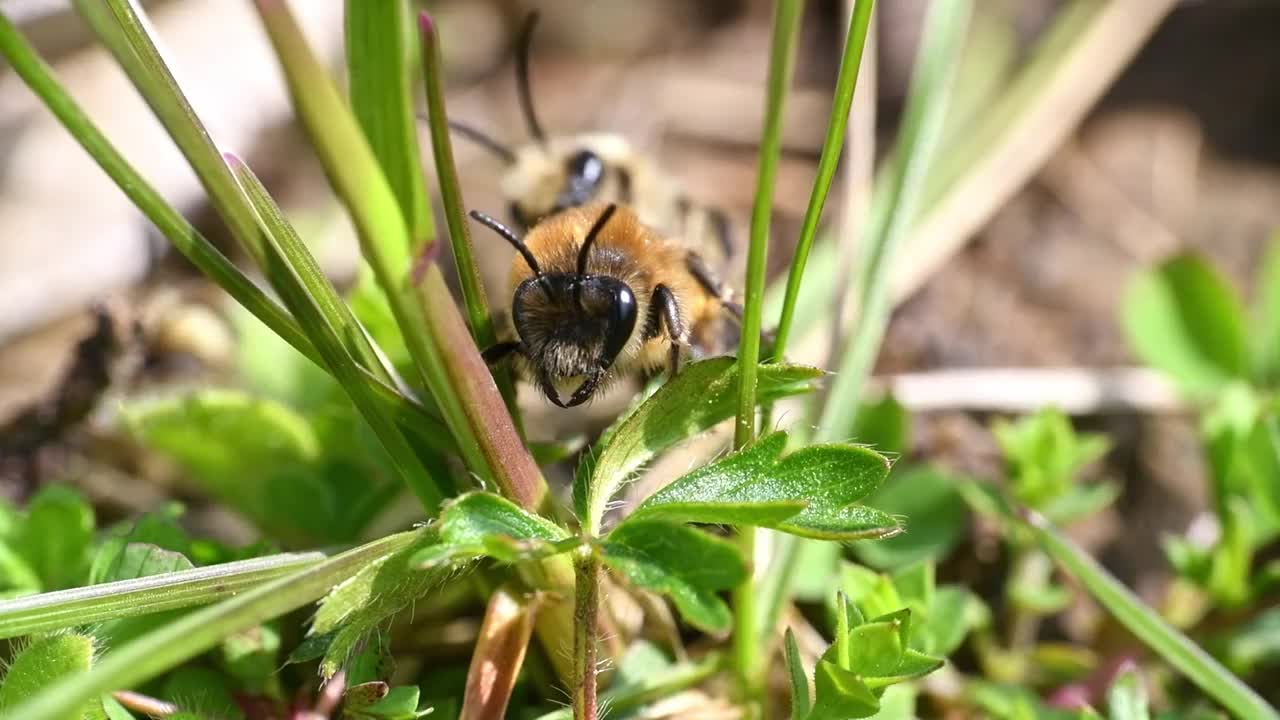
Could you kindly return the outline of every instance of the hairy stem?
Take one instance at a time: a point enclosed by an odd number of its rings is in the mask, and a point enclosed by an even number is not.
[[[575,602],[574,651],[574,676],[576,685],[573,698],[574,720],[598,720],[597,686],[600,573],[599,561],[592,549],[586,546],[575,562],[576,583]]]

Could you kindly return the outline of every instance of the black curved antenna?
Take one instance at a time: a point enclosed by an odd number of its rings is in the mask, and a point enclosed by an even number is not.
[[[516,160],[516,154],[510,147],[501,143],[486,133],[472,126],[459,121],[449,120],[447,125],[461,136],[479,145],[497,156],[508,164],[514,164]]]
[[[539,143],[545,144],[546,136],[537,118],[534,107],[530,85],[529,68],[530,53],[533,32],[540,16],[537,10],[530,12],[526,18],[517,39],[515,63],[516,63],[516,77],[521,109],[530,133]]]
[[[519,252],[533,272],[535,276],[541,279],[543,275],[535,257],[526,245],[511,229],[494,218],[478,210],[472,210],[469,214],[473,219],[492,230],[513,246]]]
[[[582,276],[586,275],[586,267],[592,245],[603,228],[617,208],[617,204],[611,203],[605,209],[589,230],[580,249],[577,260],[577,275]]]

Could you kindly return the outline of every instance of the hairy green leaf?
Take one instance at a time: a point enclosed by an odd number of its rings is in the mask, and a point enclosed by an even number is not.
[[[843,540],[893,535],[899,527],[893,518],[874,509],[853,505],[878,487],[889,471],[886,458],[868,449],[850,445],[811,445],[779,459],[787,441],[786,433],[778,432],[765,436],[747,448],[686,475],[649,497],[632,516],[691,522],[758,525],[808,537]]]
[[[587,535],[598,534],[606,505],[621,484],[634,472],[664,450],[692,437],[733,416],[737,398],[737,369],[733,358],[721,357],[690,364],[612,427],[592,452],[586,454],[575,476],[574,495],[575,509]],[[822,372],[814,368],[792,365],[762,365],[759,372],[757,400],[764,402],[809,391]]]
[[[422,531],[411,545],[370,562],[351,578],[336,587],[322,600],[311,627],[311,635],[322,635],[337,631],[326,650],[321,667],[325,677],[330,677],[345,663],[360,640],[384,621],[436,588],[453,573],[449,567],[420,568],[413,558],[423,549],[438,542],[438,533],[433,527]]]
[[[438,523],[439,542],[421,549],[410,561],[415,566],[429,568],[450,563],[464,562],[487,556],[506,562],[547,556],[568,550],[577,542],[568,532],[551,521],[523,510],[518,505],[495,494],[486,492],[471,492],[447,503]]]
[[[785,661],[790,681],[791,693],[791,716],[793,720],[802,720],[808,716],[811,708],[811,700],[808,681],[794,633],[788,628],[785,634],[784,641]]]
[[[1244,377],[1248,370],[1248,350],[1243,308],[1229,283],[1199,256],[1187,254],[1173,258],[1139,275],[1127,290],[1123,307],[1123,322],[1130,344],[1144,362],[1167,373],[1188,392],[1196,395],[1210,392],[1230,379]]]
[[[732,544],[686,526],[658,521],[641,521],[622,525],[609,534],[601,546],[604,562],[634,585],[669,596],[688,623],[706,631],[717,632],[727,629],[732,620],[728,608],[716,595],[716,591],[727,589],[740,582],[746,573],[746,568],[737,550]]]
[[[92,663],[95,647],[93,638],[87,635],[71,634],[54,634],[38,637],[18,652],[9,664],[0,688],[0,710],[10,710],[58,679],[87,671]],[[78,718],[85,710],[81,709],[73,715]]]

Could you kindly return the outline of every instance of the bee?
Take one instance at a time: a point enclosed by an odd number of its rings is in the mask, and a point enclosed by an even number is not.
[[[677,238],[696,251],[710,267],[725,268],[734,255],[730,223],[724,211],[694,203],[675,179],[662,172],[651,158],[637,151],[627,139],[614,133],[587,133],[549,138],[536,114],[530,82],[529,65],[532,37],[539,16],[537,12],[529,13],[516,40],[515,68],[520,110],[532,140],[514,148],[498,141],[486,133],[463,122],[449,121],[453,131],[490,151],[507,166],[498,184],[508,201],[510,218],[519,229],[527,230],[555,213],[590,202],[612,202],[632,207],[643,222],[670,237]]]
[[[712,281],[700,270],[700,260],[680,244],[642,223],[633,208],[613,203],[594,202],[568,208],[537,223],[524,237],[485,213],[473,210],[470,216],[502,237],[518,251],[511,268],[509,283],[512,296],[510,318],[517,339],[499,343],[483,352],[489,364],[515,354],[523,371],[555,406],[566,408],[580,405],[618,378],[667,366],[672,376],[678,372],[681,358],[702,335],[715,335],[725,311],[740,317],[740,310],[724,299]]]

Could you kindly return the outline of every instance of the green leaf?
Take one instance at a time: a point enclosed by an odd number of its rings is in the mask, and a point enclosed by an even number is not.
[[[909,449],[910,415],[891,393],[885,393],[874,401],[860,403],[856,414],[851,432],[852,439],[860,444],[866,445],[883,454],[900,455]]]
[[[1255,284],[1256,294],[1253,307],[1251,333],[1254,377],[1260,382],[1272,385],[1280,384],[1280,233],[1272,235],[1257,275]]]
[[[815,670],[815,703],[806,720],[848,720],[852,718],[863,718],[873,716],[879,709],[879,700],[855,673],[842,669],[836,664],[825,659],[819,661]]]
[[[947,556],[968,530],[968,512],[955,486],[957,480],[934,468],[922,467],[891,473],[884,486],[866,500],[866,504],[891,516],[906,518],[905,528],[900,534],[874,543],[859,543],[853,546],[853,551],[860,561],[877,568],[889,569],[907,566],[925,560],[940,560]]]
[[[1249,676],[1264,666],[1280,664],[1280,608],[1274,608],[1264,612],[1234,632],[1223,644],[1223,654],[1228,665],[1242,676]]]
[[[1114,681],[1107,695],[1110,720],[1149,720],[1148,700],[1146,691],[1140,675],[1136,670],[1131,668],[1118,676]]]
[[[928,611],[928,622],[916,625],[925,639],[923,651],[942,656],[949,656],[958,649],[970,631],[990,623],[990,612],[980,598],[968,589],[957,585],[946,585],[937,590]]]
[[[788,627],[784,639],[785,661],[790,681],[791,693],[791,716],[793,720],[802,720],[808,716],[811,708],[811,701],[808,681],[795,637],[793,632]]]
[[[230,676],[236,679],[243,690],[255,694],[265,694],[279,682],[276,673],[280,666],[279,653],[281,640],[279,631],[272,624],[264,624],[232,635],[223,641],[220,651],[220,663]]]
[[[437,532],[429,528],[416,537],[412,545],[373,560],[347,581],[333,589],[322,601],[313,621],[310,634],[324,635],[337,630],[326,651],[320,668],[325,677],[330,677],[345,663],[360,640],[392,615],[408,607],[457,572],[448,566],[420,569],[414,559],[424,548],[438,542]]]
[[[95,524],[93,510],[75,491],[67,487],[54,485],[43,488],[33,497],[28,506],[25,520],[14,537],[13,548],[40,577],[42,589],[51,590],[77,586],[83,584],[89,561],[89,553]]]
[[[730,626],[731,618],[728,608],[715,592],[733,587],[746,576],[746,568],[736,548],[730,543],[685,526],[657,521],[640,521],[622,525],[609,534],[601,546],[604,563],[637,586],[669,596],[686,620],[695,627],[710,632],[722,632]]]
[[[0,709],[10,711],[16,706],[34,696],[58,679],[73,676],[88,671],[93,661],[95,648],[93,638],[87,635],[67,634],[39,636],[18,652],[9,664],[0,688]],[[71,710],[70,716],[79,718],[87,702],[77,710]],[[14,718],[18,715],[7,715]]]
[[[787,443],[786,433],[778,432],[764,437],[740,451],[677,479],[640,505],[632,516],[691,522],[760,525],[807,537],[824,539],[849,540],[890,535],[897,531],[897,522],[884,513],[853,504],[877,488],[888,473],[887,459],[868,449],[850,445],[811,445],[778,460]]]
[[[105,694],[102,698],[102,704],[106,720],[138,720],[126,709],[113,697]]]
[[[658,519],[674,522],[690,522],[714,524],[749,525],[772,527],[802,511],[808,505],[808,499],[777,497],[767,485],[772,481],[771,475],[787,442],[786,433],[778,432],[762,438],[746,448],[685,475],[656,492],[637,507],[627,520]]]
[[[908,647],[903,653],[899,663],[892,671],[885,675],[872,677],[864,677],[865,685],[874,691],[900,683],[926,676],[943,667],[945,662],[942,658],[930,656]]]
[[[884,677],[892,675],[902,660],[905,648],[901,623],[889,621],[870,621],[851,629],[849,645],[850,653],[848,669],[862,677]],[[833,660],[835,658],[824,655],[824,659]]]
[[[373,703],[361,708],[356,708],[350,711],[350,717],[373,720],[413,720],[429,713],[429,711],[418,711],[420,689],[416,686],[398,686],[390,688],[385,696]]]
[[[1233,378],[1245,378],[1248,368],[1248,351],[1243,309],[1230,284],[1199,256],[1188,254],[1176,257],[1140,274],[1129,286],[1123,302],[1123,324],[1131,346],[1144,362],[1167,373],[1188,392],[1196,395],[1208,393]]]
[[[1014,494],[1020,501],[1042,512],[1071,491],[1077,476],[1085,467],[1102,457],[1109,450],[1109,441],[1101,434],[1075,432],[1070,419],[1058,409],[1047,408],[1012,423],[1001,420],[994,423],[992,430],[1005,458],[1013,484]]]
[[[446,504],[439,522],[439,542],[421,549],[409,562],[416,567],[429,568],[444,564],[465,562],[488,555],[503,562],[549,556],[569,549],[578,542],[565,530],[549,520],[525,511],[512,502],[492,493],[472,491]]]
[[[177,669],[168,676],[163,687],[162,698],[188,711],[195,717],[208,717],[225,718],[229,720],[244,720],[245,716],[235,700],[231,688],[224,675],[208,668],[197,666],[185,666]]]
[[[691,363],[607,431],[592,453],[586,453],[575,476],[574,495],[575,510],[587,535],[598,535],[605,507],[620,485],[642,466],[663,451],[733,416],[737,398],[737,369],[733,358],[723,357]],[[765,402],[809,391],[822,372],[814,368],[791,365],[762,365],[759,373],[758,402]]]
[[[139,578],[193,569],[194,565],[181,553],[162,549],[153,544],[133,542],[126,543],[118,538],[106,543],[95,559],[93,571],[90,579],[91,584],[106,583]]]
[[[1079,581],[1122,625],[1207,694],[1233,713],[1242,717],[1261,718],[1275,718],[1280,717],[1262,698],[1184,635],[1164,621],[1157,612],[1147,606],[1087,554],[1066,538],[1042,517],[1029,512],[1026,521],[1040,547],[1065,570]]]
[[[889,576],[851,563],[843,563],[841,571],[841,588],[866,616],[879,617],[896,611],[902,608],[904,604],[894,584]]]
[[[150,448],[175,460],[201,489],[246,516],[265,533],[299,546],[312,542],[345,540],[329,535],[342,511],[322,475],[321,446],[309,421],[279,403],[228,390],[210,389],[182,397],[137,404],[126,408],[123,415],[133,433]]]

